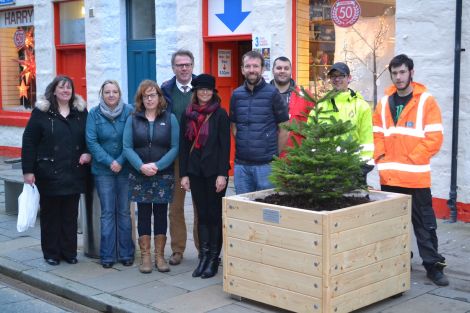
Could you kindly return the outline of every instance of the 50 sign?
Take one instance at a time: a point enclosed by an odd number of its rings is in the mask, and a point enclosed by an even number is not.
[[[339,0],[331,7],[331,18],[336,25],[342,27],[349,27],[356,23],[361,13],[361,9],[359,3],[355,0]]]

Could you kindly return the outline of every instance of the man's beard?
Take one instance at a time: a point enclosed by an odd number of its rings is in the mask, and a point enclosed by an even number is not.
[[[410,76],[407,83],[406,83],[405,87],[402,88],[398,88],[397,86],[397,90],[402,91],[407,89],[410,85],[412,81],[412,79],[411,74]]]

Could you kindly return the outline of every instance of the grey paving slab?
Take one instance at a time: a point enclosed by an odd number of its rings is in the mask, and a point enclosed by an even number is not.
[[[0,242],[0,255],[5,255],[9,253],[11,251],[15,251],[22,248],[27,247],[34,246],[40,243],[38,240],[30,237],[20,237],[18,238],[14,238],[10,241]]]
[[[4,235],[0,235],[0,242],[8,241],[12,239],[11,238]]]
[[[22,262],[27,261],[43,258],[43,256],[42,252],[41,252],[36,249],[32,249],[31,247],[27,247],[25,248],[16,250],[12,250],[7,253],[4,254],[4,256],[9,258],[13,260]]]
[[[465,313],[470,312],[470,303],[463,302],[443,297],[439,297],[426,294],[420,297],[412,299],[404,303],[382,310],[375,312],[388,313],[413,313],[422,312],[457,313]]]
[[[152,303],[152,306],[165,311],[175,313],[188,313],[186,312],[199,313],[208,312],[220,307],[231,304],[235,301],[223,292],[220,285],[212,286],[174,297],[158,303]]]
[[[19,302],[26,301],[34,299],[33,298],[16,290],[6,287],[8,288],[1,288],[0,291],[0,305],[15,303],[15,304]]]
[[[105,274],[100,276],[81,280],[81,284],[82,283],[107,292],[112,292],[123,289],[144,284],[151,281],[155,281],[164,277],[164,274],[155,271],[155,272],[148,274],[143,274],[139,272],[138,268],[135,264],[134,266],[121,271],[116,269],[108,269]]]
[[[9,259],[4,257],[0,257],[0,272],[7,275],[17,275],[17,274],[27,270],[31,269],[32,267]]]
[[[147,305],[151,305],[152,303],[156,303],[181,295],[187,293],[188,291],[184,289],[165,284],[159,281],[153,281],[148,283],[124,289],[114,292],[114,294],[124,298],[130,299],[130,300]]]
[[[74,265],[66,264],[68,263],[63,262],[53,270],[50,273],[66,278],[76,281],[82,281],[88,279],[100,277],[110,272],[109,270],[101,267],[101,266],[94,262],[87,260],[87,258],[80,258],[78,263]]]
[[[169,285],[181,288],[192,291],[214,285],[220,285],[221,287],[223,276],[221,267],[216,276],[208,279],[194,278],[192,276],[192,271],[185,272],[175,276],[167,277],[160,280]]]
[[[71,312],[54,306],[46,302],[36,299],[30,299],[32,300],[16,303],[7,304],[3,305],[0,305],[0,311],[3,313],[22,313],[26,312],[31,313],[60,313]]]
[[[207,313],[248,313],[261,312],[259,311],[255,311],[251,308],[247,308],[242,306],[238,304],[230,304],[210,311]]]
[[[106,304],[105,308],[100,310],[109,312],[110,311],[114,313],[126,313],[130,312],[147,313],[155,313],[155,309],[150,307],[144,306],[143,304],[137,303],[109,294],[105,293],[98,295],[92,297],[99,302]],[[112,307],[112,310],[109,308]]]

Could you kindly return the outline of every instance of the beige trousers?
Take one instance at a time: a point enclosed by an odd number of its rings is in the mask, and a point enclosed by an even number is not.
[[[169,227],[171,243],[171,248],[173,253],[177,252],[184,253],[186,247],[187,233],[184,214],[184,203],[186,191],[180,187],[179,160],[177,157],[174,164],[175,186],[173,196],[173,200],[170,204],[169,209]],[[194,241],[196,249],[199,248],[197,222],[197,211],[193,203],[194,216],[193,233]]]

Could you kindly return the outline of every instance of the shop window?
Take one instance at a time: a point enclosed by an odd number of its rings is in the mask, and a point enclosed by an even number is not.
[[[19,112],[29,112],[36,101],[36,66],[34,44],[33,8],[21,8],[19,9],[0,11],[0,83],[1,87],[0,92],[0,103],[2,111]]]
[[[59,4],[60,18],[60,45],[69,44],[79,44],[85,42],[85,28],[84,24],[85,10],[83,1],[74,1],[70,2],[64,2]]]
[[[377,86],[386,85],[390,82],[389,75],[382,75],[394,53],[395,41],[395,0],[357,1],[361,9],[360,17],[355,24],[349,27],[341,27],[332,22],[331,9],[336,1],[324,0],[297,0],[297,64],[298,68],[297,79],[299,84],[309,88],[312,92],[317,91],[320,95],[330,89],[327,74],[332,64],[336,62],[346,62],[350,68],[353,79],[351,86],[360,91],[366,100],[374,103],[378,93],[384,92],[382,87],[378,92]]]

